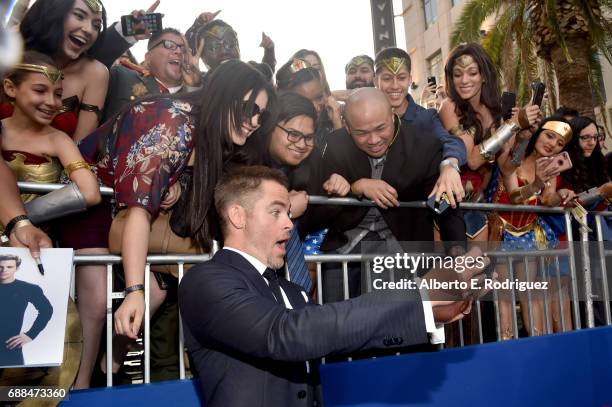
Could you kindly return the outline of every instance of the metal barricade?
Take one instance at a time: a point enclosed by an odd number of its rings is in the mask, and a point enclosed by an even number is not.
[[[525,270],[529,269],[529,258],[537,259],[539,269],[544,270],[544,257],[553,257],[556,268],[554,279],[561,297],[561,283],[559,257],[563,256],[568,258],[571,283],[570,295],[575,329],[581,329],[579,302],[579,292],[573,238],[572,220],[569,212],[560,208],[537,207],[525,205],[512,205],[469,203],[461,203],[462,208],[489,211],[526,212],[563,215],[568,239],[568,249],[554,249],[531,251],[490,251],[486,253],[489,257],[507,258],[510,277],[514,279],[514,258],[523,258]],[[209,255],[148,255],[145,270],[144,362],[144,383],[150,383],[150,317],[149,313],[150,297],[150,266],[154,264],[177,264],[179,269],[179,283],[184,274],[184,265],[204,262],[209,259]],[[113,255],[77,255],[74,259],[74,266],[98,264],[107,266],[107,305],[106,316],[107,328],[106,332],[107,346],[107,386],[112,386],[112,353],[113,331],[112,300],[124,298],[123,292],[112,292],[113,283],[112,266],[121,262],[121,257]],[[317,303],[323,304],[323,263],[341,263],[344,299],[349,299],[348,263],[360,263],[365,266],[368,291],[371,289],[372,278],[370,264],[371,255],[357,254],[305,255],[305,260],[316,264],[316,280]],[[604,246],[602,218],[612,216],[612,212],[599,212],[594,214],[601,272],[602,294],[606,324],[611,325],[610,297],[605,260],[607,256],[612,255],[612,251]],[[587,327],[594,327],[594,299],[593,292],[590,255],[586,243],[589,239],[588,232],[582,228],[580,232],[582,253],[582,273],[584,277],[584,290],[586,294],[585,309]],[[374,202],[347,198],[333,198],[309,196],[309,204],[316,204],[359,206],[375,206]],[[42,184],[20,182],[19,187],[24,192],[45,193],[63,187],[61,184]],[[181,380],[186,377],[184,354],[183,326],[179,316],[179,368]],[[475,301],[475,312],[478,323],[478,333],[479,343],[483,343],[483,321],[480,301]],[[497,291],[493,291],[494,297],[496,328],[498,341],[502,336],[500,329],[500,314]],[[516,296],[513,289],[511,295],[513,336],[518,339],[518,321],[514,307]],[[544,297],[546,333],[552,333],[551,317],[548,313],[548,303],[552,298]],[[414,208],[425,208],[425,202],[402,202],[399,207]],[[532,298],[528,296],[528,311],[531,330],[530,334],[534,334],[533,327]],[[568,321],[564,320],[563,299],[559,298],[561,310],[561,326],[564,331]],[[102,195],[113,195],[113,189],[101,186]],[[463,325],[461,320],[459,326],[462,347],[463,345]]]

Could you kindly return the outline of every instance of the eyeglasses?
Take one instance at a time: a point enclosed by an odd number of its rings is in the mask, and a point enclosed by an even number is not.
[[[313,146],[314,144],[315,135],[313,134],[305,135],[299,131],[287,129],[278,124],[276,126],[280,128],[287,133],[287,139],[292,143],[298,143],[302,138],[307,146]]]
[[[590,141],[588,140],[597,141],[601,141],[605,140],[605,136],[597,134],[593,135],[587,135],[579,136],[579,139],[582,141]]]
[[[186,48],[184,44],[179,44],[171,40],[165,39],[164,39],[155,44],[151,47],[148,49],[151,50],[159,46],[159,45],[163,45],[165,49],[173,51],[177,49],[177,48],[181,50],[183,52],[185,52]]]
[[[252,103],[252,107],[249,107],[248,101],[243,101],[243,106],[242,106],[244,118],[250,122],[252,122],[253,117],[257,116],[257,125],[260,126],[267,120],[269,114],[266,110],[262,110],[256,103]]]

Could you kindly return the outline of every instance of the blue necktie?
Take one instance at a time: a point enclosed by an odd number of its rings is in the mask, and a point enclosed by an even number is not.
[[[290,281],[301,286],[308,294],[312,290],[313,283],[305,263],[303,246],[294,223],[289,240],[286,245],[286,255],[285,257],[289,275]]]

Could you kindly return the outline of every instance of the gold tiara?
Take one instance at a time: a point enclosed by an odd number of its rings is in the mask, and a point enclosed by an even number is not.
[[[98,13],[102,11],[103,9],[102,3],[98,0],[83,0],[86,5],[87,5],[89,9],[95,13]]]
[[[307,62],[308,61],[302,59],[294,58],[290,66],[291,73],[294,74],[304,69],[311,67],[311,64]]]
[[[353,66],[357,67],[363,64],[367,64],[371,66],[373,65],[372,60],[365,56],[360,56],[362,55],[352,58],[346,66],[345,70],[347,73],[349,69]]]
[[[390,57],[378,62],[376,65],[376,72],[382,67],[387,68],[393,75],[397,75],[399,72],[402,66],[408,67],[408,64],[406,58],[394,57]]]
[[[455,59],[455,63],[461,67],[461,68],[465,68],[476,61],[474,59],[471,55],[465,54],[463,54]]]
[[[63,72],[55,68],[42,65],[28,64],[24,64],[23,63],[15,65],[15,69],[28,71],[33,72],[40,73],[44,75],[54,84],[63,78]]]
[[[553,131],[559,135],[564,139],[566,146],[572,138],[572,133],[571,126],[567,123],[559,121],[547,121],[542,127],[542,129]]]

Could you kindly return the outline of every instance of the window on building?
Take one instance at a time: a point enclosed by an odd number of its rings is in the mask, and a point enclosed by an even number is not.
[[[423,2],[425,13],[425,18],[426,28],[427,28],[437,20],[437,0],[423,0]]]
[[[427,66],[428,76],[435,76],[439,84],[443,75],[443,64],[441,51],[437,51],[437,52],[427,59]]]

